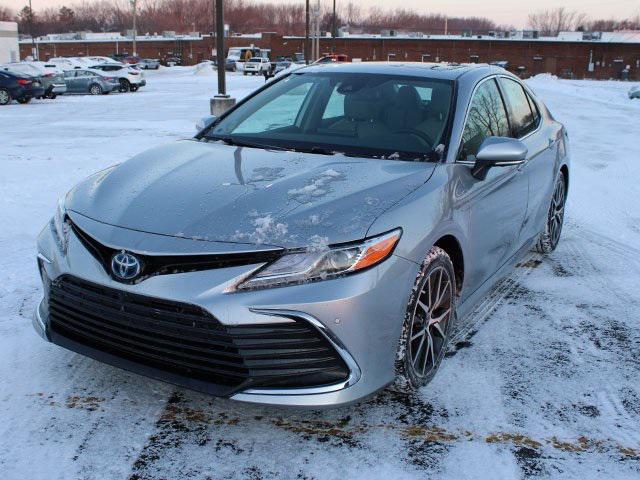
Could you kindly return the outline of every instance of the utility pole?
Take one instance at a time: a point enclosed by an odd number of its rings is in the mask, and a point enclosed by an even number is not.
[[[309,63],[310,53],[309,37],[310,33],[310,0],[306,0],[306,20],[305,35],[304,52],[305,62],[308,66]]]
[[[136,37],[137,31],[136,33],[137,23],[137,0],[131,0],[132,7],[133,11],[133,29],[132,50],[132,54],[134,57],[137,56],[136,41]]]
[[[30,34],[32,41],[32,55],[35,60],[39,60],[37,50],[33,29],[33,18],[34,14],[33,13],[32,4],[31,0],[29,0],[29,26]]]
[[[225,38],[224,9],[223,0],[215,0],[215,21],[216,48],[217,66],[218,88],[218,94],[213,97],[210,101],[210,106],[211,114],[218,117],[235,104],[235,98],[231,98],[226,91],[225,51]]]

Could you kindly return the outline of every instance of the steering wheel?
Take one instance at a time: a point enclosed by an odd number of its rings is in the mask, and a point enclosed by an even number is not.
[[[427,143],[429,147],[434,147],[435,142],[428,134],[422,131],[414,129],[402,129],[393,133],[400,134],[404,134],[411,135],[418,138],[422,141]]]

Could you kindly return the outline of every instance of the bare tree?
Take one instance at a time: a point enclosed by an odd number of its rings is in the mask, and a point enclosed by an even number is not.
[[[8,7],[4,6],[0,6],[0,21],[14,21],[15,19],[15,13]]]
[[[555,9],[545,10],[530,14],[528,18],[528,23],[534,30],[538,30],[542,35],[549,36],[557,36],[560,31],[573,31],[587,22],[587,16],[583,13],[567,10],[563,6]]]
[[[123,31],[132,27],[132,13],[127,0],[76,0],[72,3],[62,0],[56,8],[52,6],[36,12],[37,33],[58,33],[71,31]],[[268,2],[253,0],[225,0],[225,19],[232,32],[253,33],[264,31],[272,31],[284,34],[303,35],[305,20],[304,3]],[[191,31],[212,32],[211,0],[138,0],[137,26],[140,33],[159,33],[165,30],[172,30],[182,33]],[[367,33],[379,33],[383,28],[430,33],[440,33],[444,30],[445,16],[438,14],[424,14],[404,9],[392,10],[379,7],[366,9],[358,2],[354,0],[349,2],[341,2],[338,14],[338,26],[349,25],[355,29]],[[447,17],[449,32],[456,33],[466,30],[482,33],[496,28],[495,23],[489,19],[477,18]],[[322,30],[330,30],[332,19],[329,2],[324,2],[322,10]]]

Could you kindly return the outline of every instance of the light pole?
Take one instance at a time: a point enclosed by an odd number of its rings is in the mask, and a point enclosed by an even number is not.
[[[137,23],[137,0],[131,0],[132,7],[133,11],[133,29],[132,50],[132,54],[134,57],[137,56],[136,41],[136,37],[137,31],[136,33]]]
[[[304,54],[305,62],[308,66],[309,63],[310,53],[309,37],[310,31],[310,0],[306,0],[306,18],[305,35]]]
[[[336,0],[333,0],[333,4],[332,25],[332,43],[333,47],[332,49],[332,53],[335,53],[336,40],[337,34],[337,27],[336,6]]]
[[[224,22],[224,9],[223,0],[215,0],[215,24],[216,46],[217,66],[218,88],[218,94],[213,97],[210,101],[210,106],[211,114],[215,116],[219,116],[235,104],[235,99],[230,97],[226,91],[225,51],[224,38],[225,33]]]
[[[29,26],[30,34],[32,41],[32,55],[35,60],[39,60],[33,30],[33,16],[34,16],[32,8],[32,4],[31,0],[29,0]]]

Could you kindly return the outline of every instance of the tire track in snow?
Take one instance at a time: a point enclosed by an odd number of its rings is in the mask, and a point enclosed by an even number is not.
[[[639,263],[637,255],[640,251],[608,237],[587,230],[587,235],[582,230],[580,241],[572,238],[567,242],[567,252],[573,269],[580,274],[580,280],[592,293],[589,303],[577,305],[593,322],[598,336],[587,338],[583,335],[579,337],[568,335],[568,340],[572,341],[577,352],[581,351],[581,346],[590,341],[600,354],[595,359],[602,362],[610,362],[612,355],[618,358],[620,368],[628,367],[631,372],[636,371],[636,378],[640,379],[637,373],[640,368],[640,363],[633,352],[640,352],[640,335],[635,321],[640,304],[639,300],[624,293],[618,283],[621,276],[613,274],[611,262],[608,266],[599,266],[596,257],[602,263],[612,255],[619,257],[627,264]],[[640,423],[640,415],[629,411],[620,397],[620,385],[602,384],[597,398],[605,416],[616,419],[621,433],[626,441],[640,443],[640,433],[637,428],[624,429],[620,426],[632,426]],[[632,392],[635,397],[640,397],[637,382]],[[581,359],[586,362],[594,361],[594,354]]]

